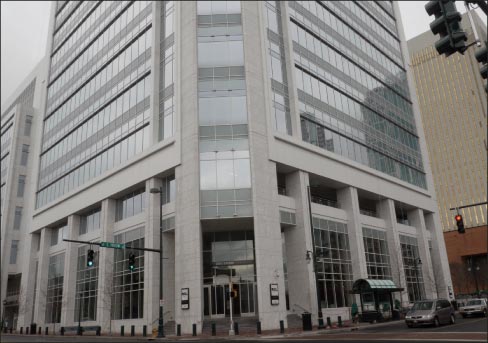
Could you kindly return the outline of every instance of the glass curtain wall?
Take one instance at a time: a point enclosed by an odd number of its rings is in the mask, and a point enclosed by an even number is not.
[[[386,236],[386,233],[383,231],[362,227],[367,269],[369,279],[392,279],[389,254]]]
[[[159,141],[173,136],[174,128],[174,41],[174,1],[161,1],[161,11],[160,16],[161,20],[160,35],[160,47],[161,51],[160,58],[160,64],[159,111]]]
[[[423,278],[422,267],[419,263],[419,254],[417,238],[409,236],[400,235],[400,240],[404,269],[405,277],[407,285],[407,289],[410,303],[425,298],[424,282]]]
[[[232,217],[252,217],[250,164],[247,116],[241,9],[239,1],[197,1],[198,19],[198,91],[199,133],[201,208],[201,218]]]
[[[346,307],[351,305],[351,294],[348,294],[352,288],[353,279],[350,248],[346,224],[314,217],[313,220],[315,247],[317,255],[317,261],[316,265],[319,282],[319,289],[322,308],[327,308]]]
[[[281,20],[282,6],[285,6],[285,3],[280,1],[267,1],[263,2],[267,26],[267,34],[269,54],[267,59],[268,69],[268,75],[271,81],[272,103],[273,104],[272,119],[275,130],[287,134],[292,134],[288,88],[288,83],[285,60],[286,55],[284,50],[283,31]]]
[[[149,96],[152,88],[148,77],[151,71],[152,4],[148,1],[104,1],[100,2],[82,2],[77,6],[64,7],[56,16],[55,25],[60,25],[55,31],[47,98],[47,109],[44,121],[37,199],[36,207],[43,206],[140,153],[149,146]],[[68,10],[66,21],[60,21]]]
[[[112,319],[116,320],[125,319],[132,319],[143,318],[144,314],[144,251],[125,249],[114,249],[113,282],[113,290],[110,290],[108,295],[112,295]],[[113,240],[117,243],[124,243],[133,247],[144,247],[144,228],[140,228],[123,233],[115,235]],[[135,269],[130,271],[128,261],[130,252],[135,255]]]
[[[294,61],[302,129],[302,137],[305,141],[420,187],[426,188],[425,176],[408,87],[396,30],[381,25],[383,16],[394,21],[394,17],[375,6],[366,2],[297,1],[288,3],[290,15],[289,25],[293,42]]]
[[[62,300],[63,293],[64,271],[65,253],[60,254],[49,257],[48,278],[46,301],[46,308],[45,319],[46,323],[59,323],[61,318]]]
[[[78,247],[78,258],[77,265],[78,263],[76,286],[74,321],[77,322],[81,313],[81,321],[96,321],[97,306],[98,286],[99,254],[99,247],[95,245],[90,247],[88,246]],[[90,248],[95,252],[94,257],[93,266],[89,267],[87,265],[87,253]],[[81,306],[81,312],[80,309],[80,304]]]

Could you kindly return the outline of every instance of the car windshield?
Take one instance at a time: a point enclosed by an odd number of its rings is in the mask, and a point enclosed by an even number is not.
[[[476,305],[481,305],[481,303],[482,305],[481,300],[471,300],[467,302],[467,306]]]
[[[433,305],[433,302],[429,301],[430,302],[418,302],[413,305],[412,310],[431,310]]]

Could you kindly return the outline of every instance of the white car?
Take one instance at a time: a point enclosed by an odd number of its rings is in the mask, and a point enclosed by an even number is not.
[[[470,299],[465,306],[459,308],[459,311],[463,318],[465,318],[468,316],[476,314],[480,314],[486,317],[487,315],[487,303],[486,299]]]

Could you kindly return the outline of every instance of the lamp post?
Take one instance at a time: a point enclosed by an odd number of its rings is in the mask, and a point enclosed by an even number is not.
[[[318,328],[320,329],[324,328],[324,324],[322,311],[321,304],[319,286],[319,282],[316,263],[317,263],[317,258],[315,242],[314,235],[313,222],[312,207],[311,190],[310,185],[307,185],[308,199],[309,211],[310,219],[309,217],[310,222],[310,226],[312,243],[312,249],[311,253],[313,258],[313,270],[315,278],[316,284],[316,291],[318,310]],[[307,260],[309,255],[307,250]]]
[[[164,333],[163,316],[163,221],[162,214],[163,192],[163,186],[158,188],[151,188],[149,193],[155,194],[159,193],[160,195],[159,209],[160,215],[160,224],[159,228],[160,238],[160,261],[159,290],[159,310],[158,329],[158,333],[157,337],[161,338],[165,337]]]
[[[422,265],[422,262],[420,258],[415,257],[413,260],[413,262],[415,270],[416,278],[416,282],[419,292],[419,300],[422,300],[422,292],[420,288],[418,272],[418,267]]]
[[[213,269],[215,270],[219,269],[224,270],[229,270],[229,298],[228,296],[230,311],[230,323],[229,336],[233,336],[235,335],[233,317],[233,300],[231,296],[231,293],[233,289],[232,278],[232,268],[233,267],[229,266],[226,268],[219,267],[214,265]]]
[[[82,312],[81,307],[82,303],[81,298],[81,293],[82,295],[81,288],[79,294],[79,299],[78,303],[79,307],[78,312],[78,324],[77,335],[82,335],[81,322],[81,314]]]

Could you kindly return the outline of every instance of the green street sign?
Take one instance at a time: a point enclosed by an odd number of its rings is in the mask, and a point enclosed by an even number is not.
[[[119,243],[105,242],[101,242],[100,245],[100,247],[110,248],[119,249],[125,249],[125,244]]]

